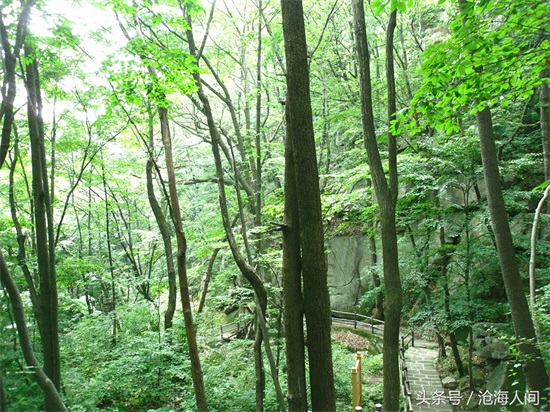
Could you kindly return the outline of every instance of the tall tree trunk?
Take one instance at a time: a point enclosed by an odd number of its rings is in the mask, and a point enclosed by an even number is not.
[[[496,241],[501,270],[508,300],[516,336],[523,342],[518,346],[524,362],[524,369],[528,386],[531,390],[540,392],[542,398],[548,399],[548,389],[550,382],[540,351],[536,344],[536,336],[534,326],[525,294],[516,258],[513,242],[502,192],[491,112],[488,106],[476,114],[480,138],[480,143],[484,174],[487,190],[488,203]]]
[[[206,397],[203,375],[196,338],[196,333],[192,314],[187,274],[186,259],[187,243],[183,227],[181,213],[178,196],[172,149],[172,143],[166,107],[158,106],[158,113],[160,122],[162,141],[164,147],[168,179],[170,202],[170,209],[176,233],[177,245],[177,264],[181,298],[187,339],[189,355],[191,360],[191,370],[196,401],[198,410],[207,412],[209,409]]]
[[[0,280],[8,292],[13,311],[21,348],[26,362],[30,370],[34,372],[34,376],[38,384],[41,388],[46,398],[47,411],[67,411],[67,410],[52,380],[46,375],[36,359],[29,334],[25,317],[23,303],[18,288],[9,271],[4,256],[0,250]]]
[[[214,263],[218,254],[221,249],[219,248],[215,248],[210,258],[206,273],[202,292],[198,308],[196,313],[201,313],[204,308],[209,285],[213,271]]]
[[[284,322],[286,339],[287,376],[288,388],[287,398],[290,411],[300,412],[308,410],[307,403],[305,360],[303,318],[304,318],[301,273],[300,238],[299,222],[294,161],[292,146],[289,137],[285,143],[284,223],[283,232],[283,256],[282,261]]]
[[[316,411],[335,411],[335,396],[331,344],[331,322],[330,303],[327,282],[327,271],[321,208],[318,170],[315,146],[309,84],[309,72],[302,0],[281,0],[283,28],[287,69],[286,73],[287,91],[287,137],[293,150],[295,183],[297,198],[301,251],[301,264],[303,283],[303,304],[306,321],[311,393],[311,408]]]
[[[0,367],[0,412],[6,412],[7,410],[7,402],[5,394],[4,385],[2,375],[2,371]]]
[[[105,228],[105,233],[107,245],[107,251],[109,267],[109,271],[111,278],[111,301],[109,311],[112,318],[112,345],[116,344],[117,334],[117,325],[116,302],[116,283],[114,263],[112,254],[111,233],[110,224],[108,190],[105,172],[103,156],[102,157],[101,169],[102,175],[102,180],[104,195],[104,206]]]
[[[16,32],[16,37],[13,49],[10,44],[7,29],[0,12],[0,39],[4,56],[3,62],[4,64],[4,84],[2,96],[3,97],[0,109],[0,121],[3,120],[0,145],[0,169],[6,158],[9,149],[14,120],[14,104],[17,86],[16,81],[16,68],[18,59],[26,37],[28,21],[30,17],[31,8],[34,3],[33,1],[22,2],[22,10],[18,20]],[[4,89],[7,85],[7,93],[4,93]]]
[[[442,225],[440,228],[440,242],[442,259],[440,275],[443,283],[444,295],[444,306],[447,325],[448,328],[451,322],[450,301],[450,295],[448,283],[448,269],[451,259],[451,252],[445,249],[446,245],[445,236],[445,230]],[[455,331],[449,331],[449,335],[453,356],[457,370],[460,376],[463,376],[465,372],[458,349]]]
[[[172,142],[168,117],[168,111],[166,106],[159,104],[157,109],[168,177],[168,205],[176,234],[177,248],[177,268],[180,291],[189,356],[191,361],[191,371],[196,402],[198,410],[207,412],[209,409],[207,401],[202,370],[196,337],[195,326],[193,320],[186,265],[187,242],[183,226],[179,202],[173,157]],[[146,68],[155,81],[158,77],[155,68],[148,64]],[[127,39],[132,40],[125,28],[120,22],[119,26]],[[148,62],[148,58],[142,54],[138,55],[144,62]]]
[[[28,60],[26,67],[27,109],[31,149],[33,198],[34,204],[34,217],[38,266],[40,278],[40,309],[42,321],[41,335],[45,365],[44,370],[46,374],[52,381],[55,387],[59,390],[61,381],[58,321],[57,283],[55,267],[55,251],[52,209],[48,186],[47,172],[42,115],[42,105],[37,62],[34,58],[34,52],[31,44],[24,44],[25,56]],[[47,402],[46,409],[51,410],[55,407]]]
[[[33,313],[40,329],[42,322],[40,315],[40,300],[39,293],[36,289],[35,283],[27,262],[26,244],[26,236],[23,231],[17,212],[17,208],[14,191],[14,187],[15,183],[14,179],[17,162],[19,161],[19,143],[17,133],[14,133],[15,135],[13,150],[13,157],[9,173],[9,192],[8,196],[9,200],[11,216],[17,236],[18,249],[17,258],[19,266],[23,273],[29,289],[29,293],[33,308]]]
[[[550,86],[546,83],[542,83],[540,87],[540,120],[542,139],[544,165],[545,179],[550,181]],[[550,77],[550,61],[547,61],[547,69],[541,72],[540,77],[542,78],[546,78]]]
[[[263,366],[262,353],[263,333],[260,326],[260,321],[262,316],[259,310],[257,308],[255,316],[255,326],[254,343],[253,347],[254,353],[255,379],[255,402],[256,412],[264,412],[265,385],[265,372]]]
[[[168,278],[169,290],[167,309],[164,315],[164,325],[165,329],[170,329],[173,324],[173,317],[176,309],[177,293],[176,271],[174,264],[172,246],[172,241],[169,224],[155,195],[153,180],[154,154],[154,139],[153,120],[152,113],[149,114],[149,129],[148,133],[149,137],[148,158],[146,165],[146,183],[149,203],[153,212],[155,219],[163,240],[165,258]]]
[[[199,72],[195,72],[193,75],[198,88],[197,92],[199,100],[202,106],[201,110],[206,118],[211,142],[211,147],[214,159],[216,170],[216,175],[218,182],[218,189],[220,210],[225,233],[234,259],[242,274],[251,285],[254,291],[257,302],[256,308],[260,311],[261,318],[260,322],[265,321],[267,305],[267,293],[263,282],[254,268],[241,253],[236,240],[229,217],[224,181],[224,173],[222,161],[220,153],[220,137],[219,132],[215,123],[209,99],[204,92],[201,79]],[[198,61],[200,56],[198,56],[192,29],[192,21],[184,6],[182,5],[182,10],[188,22],[189,28],[186,33],[190,52]],[[278,378],[277,371],[272,369],[271,373],[277,396],[279,407],[282,411],[286,410],[284,399]],[[264,335],[268,328],[262,331],[264,346],[270,345],[269,335]],[[270,350],[266,350],[270,365],[273,369],[274,362],[272,362]],[[257,363],[260,361],[260,357],[255,357]],[[261,366],[256,363],[256,371]]]
[[[376,241],[376,230],[374,226],[373,220],[368,219],[366,223],[368,232],[369,246],[371,258],[371,267],[372,265],[371,274],[374,288],[380,288],[381,282],[377,267],[378,263],[378,257]],[[375,305],[375,309],[374,316],[380,320],[384,320],[383,296],[384,296],[381,290],[376,296]],[[372,183],[371,181],[369,178],[368,183],[370,187]]]
[[[380,216],[386,304],[385,311],[385,323],[383,343],[384,385],[383,407],[385,411],[395,411],[399,409],[399,397],[400,389],[398,360],[399,354],[399,331],[402,300],[402,289],[399,271],[395,207],[396,209],[397,191],[396,145],[395,137],[388,132],[389,168],[389,184],[386,178],[377,144],[372,106],[372,92],[370,70],[370,59],[367,40],[364,11],[364,4],[362,0],[353,0],[355,38],[359,62],[361,107],[364,139],[370,169],[376,194],[380,208]],[[389,124],[394,119],[396,110],[395,99],[395,89],[393,57],[393,35],[396,24],[396,11],[391,12],[386,34],[386,67],[388,87],[388,116]],[[395,4],[392,0],[391,4],[394,9]]]

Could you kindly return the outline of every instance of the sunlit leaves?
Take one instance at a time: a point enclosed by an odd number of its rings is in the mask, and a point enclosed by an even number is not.
[[[449,39],[429,47],[423,55],[424,61],[419,72],[423,77],[423,83],[411,103],[410,116],[420,114],[430,125],[441,128],[448,133],[456,132],[458,127],[454,119],[464,113],[474,114],[487,106],[506,105],[516,99],[523,99],[531,95],[543,80],[539,76],[550,56],[550,44],[546,36],[550,13],[550,5],[545,2],[507,2],[493,0],[469,2],[450,26],[452,35]],[[419,130],[417,122],[413,121],[409,126],[411,131],[415,132]]]

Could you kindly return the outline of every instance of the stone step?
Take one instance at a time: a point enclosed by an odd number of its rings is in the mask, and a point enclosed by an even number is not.
[[[448,393],[443,387],[440,379],[435,367],[435,362],[438,356],[437,349],[426,347],[411,347],[406,352],[405,359],[412,395],[413,412],[427,412],[431,411],[450,412],[453,410],[452,406],[449,402]]]

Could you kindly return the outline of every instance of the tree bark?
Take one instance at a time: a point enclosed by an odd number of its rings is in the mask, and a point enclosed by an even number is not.
[[[550,87],[547,82],[540,85],[540,120],[542,139],[544,166],[545,179],[550,181]],[[540,73],[540,78],[546,78],[550,77],[550,68],[548,68]],[[547,67],[550,66],[550,61],[547,61]]]
[[[448,267],[451,260],[451,252],[442,248],[441,252],[442,258],[440,275],[443,283],[444,295],[444,306],[446,319],[448,328],[451,321],[450,300],[449,284],[448,279]],[[460,356],[457,343],[456,336],[454,331],[449,331],[450,344],[457,370],[460,376],[464,376],[465,372]],[[440,247],[445,248],[446,244],[445,239],[445,231],[443,225],[440,228]]]
[[[287,375],[288,389],[287,398],[290,411],[300,412],[308,410],[307,403],[303,319],[304,317],[301,275],[300,236],[295,172],[293,150],[288,137],[285,143],[285,172],[284,195],[284,206],[283,249],[282,265],[283,287],[283,302],[286,352],[287,364]]]
[[[149,136],[148,159],[146,165],[146,183],[149,203],[152,210],[163,241],[165,258],[168,278],[169,290],[168,302],[166,311],[164,315],[164,325],[165,329],[170,329],[173,324],[173,317],[176,309],[177,293],[176,270],[175,270],[172,247],[172,241],[169,224],[155,195],[153,180],[154,154],[154,140],[153,121],[152,114],[150,114],[149,123]]]
[[[281,0],[284,39],[287,70],[286,80],[287,84],[287,138],[290,142],[293,152],[301,248],[301,264],[303,284],[303,306],[306,319],[311,395],[311,406],[313,411],[335,411],[335,396],[331,344],[331,320],[330,303],[327,282],[327,273],[317,160],[316,156],[310,95],[308,61],[302,0]]]
[[[170,201],[170,209],[176,232],[177,248],[177,265],[181,298],[187,339],[189,355],[191,360],[191,370],[196,401],[198,410],[207,412],[209,409],[206,397],[203,375],[196,338],[196,333],[192,314],[187,274],[186,259],[187,243],[183,227],[180,207],[178,198],[176,178],[173,159],[171,135],[169,125],[167,111],[166,107],[158,106],[158,112],[160,123],[162,140],[164,148],[167,170]]]
[[[36,235],[36,245],[38,265],[40,280],[40,314],[42,321],[41,334],[45,365],[44,370],[46,374],[52,381],[55,387],[59,390],[61,381],[60,358],[58,327],[58,317],[57,284],[55,265],[55,252],[52,207],[48,186],[47,172],[42,115],[42,104],[40,92],[40,84],[38,72],[38,64],[34,57],[34,52],[32,46],[26,43],[24,48],[25,56],[28,61],[25,69],[27,93],[27,108],[29,132],[31,151],[33,199],[34,203],[34,220]],[[47,398],[46,409],[51,410],[55,406],[48,404],[50,398]]]
[[[536,345],[536,336],[534,326],[521,279],[502,192],[491,112],[488,106],[481,111],[477,112],[476,117],[480,138],[480,143],[484,174],[487,190],[488,204],[495,236],[502,275],[511,313],[516,337],[521,340],[519,347],[520,353],[523,357],[525,375],[529,388],[534,391],[538,391],[542,398],[548,399],[548,389],[550,382],[540,351]]]
[[[543,207],[550,194],[550,185],[546,187],[543,195],[536,208],[533,220],[530,242],[530,250],[529,272],[530,308],[534,313],[536,305],[536,264],[537,248],[538,228]],[[537,329],[536,321],[535,323],[535,329]]]
[[[381,284],[381,280],[377,270],[378,261],[378,257],[376,241],[376,230],[374,226],[374,216],[373,219],[370,219],[366,222],[367,226],[370,253],[371,257],[371,267],[372,265],[371,274],[373,284],[375,288],[380,288]],[[376,296],[374,316],[380,320],[384,320],[384,295],[381,290]],[[371,187],[371,180],[369,179],[368,183]]]
[[[104,194],[104,207],[105,229],[105,233],[107,245],[107,251],[109,267],[109,273],[111,277],[111,300],[109,310],[111,316],[112,328],[112,344],[115,345],[117,337],[117,325],[116,302],[116,281],[114,264],[112,252],[111,236],[109,210],[108,190],[103,157],[102,155],[101,171],[102,175],[102,182]]]
[[[215,260],[218,254],[221,249],[219,248],[215,248],[209,260],[207,271],[205,277],[203,289],[197,311],[197,313],[201,313],[203,311],[205,303],[209,285],[213,270]]]
[[[225,233],[234,259],[242,274],[251,285],[254,291],[257,302],[256,307],[265,322],[267,303],[267,292],[263,282],[254,268],[241,253],[236,240],[229,217],[224,181],[224,173],[222,161],[220,153],[220,145],[221,141],[219,132],[214,120],[209,100],[203,90],[200,73],[196,71],[193,75],[198,88],[197,92],[199,100],[202,106],[201,110],[206,118],[211,142],[211,147],[214,159],[216,170],[216,175],[218,182],[218,189],[220,209]],[[189,28],[186,33],[189,45],[190,53],[198,59],[197,51],[192,30],[192,24],[191,19],[183,5],[182,10],[188,22]],[[272,371],[272,375],[277,393],[279,394],[280,383],[279,385],[276,371]],[[278,395],[279,408],[284,411],[287,408]],[[264,345],[270,345],[269,335],[263,335]],[[270,365],[274,364],[271,360],[271,351],[267,349],[266,354],[270,360]],[[260,362],[260,357],[255,357],[256,362]],[[260,365],[256,363],[256,370],[259,370]],[[259,383],[261,378],[257,376]]]
[[[353,0],[355,38],[360,72],[360,86],[361,106],[364,140],[374,186],[380,209],[380,216],[386,304],[385,311],[385,323],[383,343],[384,385],[383,407],[385,411],[395,411],[399,409],[399,400],[400,388],[398,358],[399,354],[399,331],[402,300],[402,290],[399,270],[396,225],[397,178],[396,157],[396,144],[395,137],[388,132],[389,184],[386,178],[377,143],[372,106],[372,95],[370,69],[370,59],[367,40],[364,11],[364,4],[362,0]],[[386,67],[388,87],[388,121],[390,125],[395,116],[395,89],[393,57],[393,35],[396,23],[396,11],[391,12],[386,34]],[[392,2],[392,7],[396,5]]]
[[[8,293],[13,310],[18,334],[21,347],[25,360],[29,368],[33,370],[36,381],[41,388],[45,396],[46,400],[47,411],[68,411],[51,379],[46,375],[35,357],[26,322],[23,303],[18,289],[9,271],[2,252],[0,250],[0,279]]]
[[[7,94],[2,93],[2,103],[0,109],[0,121],[3,120],[0,145],[0,169],[6,158],[9,149],[14,119],[14,103],[16,95],[16,65],[27,34],[27,27],[30,16],[31,8],[35,1],[22,2],[23,9],[18,20],[15,43],[13,49],[10,44],[6,27],[0,12],[0,39],[4,56],[4,86],[7,85]]]

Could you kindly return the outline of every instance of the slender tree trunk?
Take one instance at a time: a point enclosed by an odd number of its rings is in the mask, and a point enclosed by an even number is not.
[[[187,243],[184,231],[178,197],[176,179],[173,158],[171,137],[167,113],[167,109],[159,105],[158,112],[160,121],[162,141],[164,148],[167,168],[170,202],[170,208],[176,232],[177,246],[177,264],[181,298],[188,346],[189,355],[191,360],[191,369],[196,400],[198,410],[207,412],[209,409],[206,396],[202,371],[196,337],[196,333],[192,314],[188,283],[187,274],[186,259]]]
[[[155,219],[163,240],[165,258],[168,278],[169,290],[167,309],[164,315],[164,325],[165,329],[171,329],[173,322],[173,317],[176,309],[177,293],[176,270],[175,270],[172,247],[172,241],[169,224],[155,195],[153,180],[154,154],[154,136],[152,112],[149,119],[149,136],[148,159],[146,165],[146,182],[149,203],[153,212]]]
[[[191,362],[191,371],[196,402],[198,410],[207,412],[209,409],[207,401],[202,370],[196,337],[195,326],[193,320],[186,265],[187,242],[183,226],[179,202],[173,157],[172,142],[168,118],[168,111],[166,107],[158,104],[157,109],[168,177],[168,203],[176,234],[177,248],[177,268],[180,291],[189,355]],[[156,69],[152,65],[147,65],[147,70],[153,78],[157,79]],[[127,40],[132,39],[121,23],[120,27]],[[142,60],[148,61],[145,55],[138,55]]]
[[[110,309],[112,325],[112,345],[116,344],[117,334],[117,325],[116,302],[116,284],[115,271],[112,253],[110,222],[109,211],[108,190],[106,178],[103,157],[101,166],[103,189],[105,198],[104,199],[105,232],[107,247],[107,251],[109,267],[109,272],[111,276],[111,298]]]
[[[14,316],[20,343],[23,354],[28,367],[34,372],[35,379],[45,395],[46,401],[47,411],[67,411],[67,410],[52,380],[46,375],[35,357],[26,322],[23,303],[18,289],[16,284],[11,276],[2,252],[0,250],[0,279],[8,293],[12,307],[14,312]]]
[[[40,309],[42,321],[41,334],[45,365],[44,370],[46,374],[52,381],[55,387],[59,390],[61,379],[58,322],[57,281],[55,267],[55,253],[53,223],[51,200],[49,196],[43,127],[41,111],[42,107],[37,62],[34,58],[32,46],[25,44],[25,55],[28,61],[26,68],[27,105],[29,132],[31,147],[33,199],[34,203],[34,219],[36,235],[36,244],[38,267],[40,278]],[[46,409],[51,410],[55,407],[47,402]],[[49,397],[45,400],[49,403]]]
[[[221,249],[219,248],[215,248],[210,258],[204,282],[203,289],[200,300],[198,308],[197,313],[201,313],[203,311],[205,303],[209,285],[213,271],[214,263],[218,254]]]
[[[536,306],[536,264],[537,248],[538,228],[543,206],[550,195],[550,185],[546,187],[543,195],[536,208],[532,226],[530,244],[531,253],[530,254],[529,270],[530,308],[532,313],[534,313]],[[537,331],[537,324],[535,321],[535,328]]]
[[[306,320],[312,411],[335,411],[335,396],[331,344],[331,320],[330,303],[327,282],[327,271],[324,241],[317,160],[316,156],[310,95],[307,51],[302,0],[281,0],[286,61],[287,67],[287,136],[293,151],[300,237],[303,286],[303,304]]]
[[[0,12],[0,39],[4,56],[4,87],[7,87],[7,93],[2,93],[3,98],[0,109],[0,121],[3,120],[0,145],[0,169],[6,158],[9,149],[14,120],[14,104],[17,86],[16,81],[16,68],[21,49],[23,46],[27,32],[27,27],[30,16],[33,0],[26,2],[22,2],[22,10],[18,20],[17,26],[15,43],[12,50],[9,40],[7,29]]]
[[[283,233],[283,254],[282,263],[283,285],[283,302],[287,367],[287,375],[288,389],[287,398],[290,411],[300,412],[308,410],[307,403],[303,319],[304,317],[301,272],[300,237],[299,222],[295,172],[293,150],[288,137],[285,144],[284,222]]]
[[[516,336],[524,342],[519,345],[520,352],[523,357],[526,378],[529,388],[540,393],[542,398],[548,399],[548,387],[550,387],[550,381],[543,362],[540,351],[536,345],[536,334],[520,275],[509,225],[508,218],[503,197],[495,144],[495,140],[491,112],[488,106],[476,114],[477,123],[479,131],[481,151],[489,208],[496,240],[502,275],[507,295]]]
[[[444,305],[447,327],[449,327],[451,321],[450,302],[450,295],[448,283],[448,266],[451,260],[451,252],[447,250],[442,249],[442,258],[441,271],[440,273],[443,284],[444,294]],[[459,354],[455,331],[449,331],[449,335],[454,361],[460,376],[464,376],[464,368]],[[440,228],[440,246],[443,248],[446,246],[445,237],[445,231],[443,225]]]
[[[10,205],[10,210],[12,219],[17,236],[18,249],[17,258],[20,267],[24,275],[28,287],[31,300],[33,307],[33,312],[40,329],[42,324],[42,320],[40,316],[40,298],[32,275],[27,263],[26,243],[26,236],[24,233],[18,217],[14,189],[14,177],[17,163],[19,159],[19,145],[17,132],[15,135],[15,139],[13,149],[13,159],[10,166],[9,179],[9,192],[8,196]]]
[[[263,367],[262,352],[263,333],[260,327],[260,320],[261,314],[256,310],[255,321],[255,325],[254,346],[253,344],[254,352],[255,380],[255,400],[256,412],[264,412],[265,385],[265,372]]]
[[[542,139],[543,153],[544,163],[545,179],[550,181],[550,86],[546,83],[542,83],[540,87],[540,120]],[[550,68],[548,68],[539,74],[541,78],[546,78],[550,77]],[[550,67],[550,61],[547,62],[547,67]]]
[[[2,375],[2,371],[0,367],[0,412],[6,412],[7,410],[7,402],[5,394],[4,385]]]
[[[377,144],[372,106],[372,95],[370,69],[370,59],[367,40],[364,11],[364,4],[362,0],[353,0],[355,34],[360,73],[360,89],[364,139],[371,173],[376,194],[380,208],[380,218],[382,238],[382,249],[386,303],[385,309],[384,348],[383,354],[384,372],[384,388],[383,407],[385,411],[395,411],[399,409],[399,398],[400,388],[398,360],[399,356],[399,331],[402,301],[402,290],[399,269],[395,210],[397,197],[396,141],[392,134],[388,132],[389,184],[386,179]],[[386,68],[388,87],[388,116],[389,124],[394,119],[396,110],[393,53],[393,35],[396,24],[396,10],[390,14],[386,37]],[[395,9],[393,0],[390,5]]]
[[[366,223],[367,227],[369,243],[369,247],[371,256],[371,275],[374,287],[378,289],[381,285],[381,282],[377,267],[378,263],[378,257],[376,241],[376,231],[372,220],[368,219]],[[375,307],[375,311],[374,316],[380,320],[384,320],[383,296],[384,296],[381,290],[376,296]],[[369,186],[371,185],[371,181],[369,178]]]
[[[218,185],[219,201],[222,220],[227,239],[234,259],[242,274],[251,285],[254,291],[257,302],[256,306],[265,321],[267,305],[267,293],[263,282],[254,268],[241,253],[236,240],[229,217],[224,181],[224,173],[220,150],[221,139],[211,109],[210,102],[203,89],[200,74],[196,71],[193,75],[198,88],[197,92],[199,100],[202,106],[201,110],[206,118],[211,142],[211,147],[215,163]],[[189,45],[190,53],[198,59],[197,51],[192,30],[192,21],[184,6],[182,5],[182,10],[188,22],[189,28],[186,33]],[[286,411],[286,406],[281,396],[282,392],[278,380],[276,371],[272,371],[273,381],[276,389],[279,407],[282,411]],[[263,335],[264,345],[270,345],[269,335]],[[274,364],[271,359],[271,350],[265,351],[270,361],[270,365]],[[267,332],[267,327],[263,332]],[[256,358],[257,363],[260,358]]]

